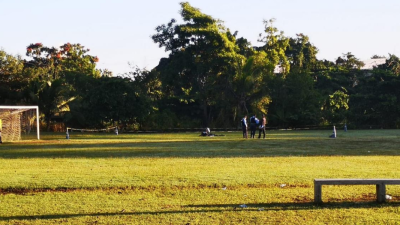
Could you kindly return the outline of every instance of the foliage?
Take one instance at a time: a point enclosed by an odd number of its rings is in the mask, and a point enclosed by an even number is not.
[[[269,108],[270,124],[274,126],[291,127],[299,127],[312,124],[319,124],[320,116],[321,95],[314,88],[314,79],[306,73],[301,73],[291,72],[286,77],[278,76],[273,79],[271,85],[271,94],[272,102]]]
[[[296,38],[289,38],[289,45],[287,48],[285,53],[290,63],[290,67],[292,71],[303,72],[309,72],[317,69],[317,60],[316,56],[319,50],[309,42],[309,37],[301,33],[300,34],[296,34]]]
[[[149,101],[132,80],[127,78],[107,77],[96,78],[73,72],[67,73],[68,82],[72,84],[75,88],[75,92],[78,96],[75,102],[71,106],[71,112],[67,114],[66,122],[71,126],[86,127],[102,127],[105,125],[116,125],[121,124],[120,128],[124,128],[131,124],[138,122],[143,122],[145,117],[150,113],[151,109],[148,102]]]
[[[236,64],[239,68],[236,70],[237,72],[233,78],[232,85],[232,94],[235,98],[238,109],[240,116],[249,114],[248,105],[253,105],[251,112],[260,111],[266,114],[266,108],[270,101],[269,95],[264,95],[263,91],[265,90],[264,85],[268,77],[273,75],[274,69],[276,65],[268,59],[266,52],[263,51],[255,53],[245,61],[240,61]]]
[[[259,35],[260,37],[258,41],[266,44],[260,49],[266,52],[268,59],[275,65],[279,66],[280,70],[280,73],[285,74],[289,73],[290,69],[290,64],[285,54],[285,52],[289,45],[289,39],[284,36],[284,32],[277,29],[273,24],[276,19],[272,19],[268,20],[264,20],[265,36],[261,34]]]
[[[381,65],[378,66],[379,69],[382,69],[390,72],[398,76],[400,75],[400,60],[396,55],[390,54],[389,53],[389,58],[387,59],[385,64]]]
[[[27,85],[30,78],[23,75],[22,71],[23,69],[23,65],[22,60],[20,56],[14,56],[7,54],[4,50],[0,50],[0,104],[17,104],[24,101],[24,89]]]
[[[331,122],[335,124],[337,123],[341,124],[346,122],[346,119],[347,111],[349,108],[349,96],[346,89],[342,87],[341,90],[336,91],[327,98],[326,97],[325,102],[322,109],[324,114],[324,119]]]
[[[27,73],[33,73],[40,78],[46,81],[62,78],[65,71],[73,71],[83,73],[97,77],[99,77],[101,71],[95,70],[95,63],[99,61],[98,57],[87,55],[90,50],[79,44],[73,44],[67,43],[63,45],[58,49],[54,47],[47,47],[41,43],[31,44],[27,48],[26,55],[32,59],[24,62],[25,69],[28,69]]]
[[[356,69],[360,69],[363,65],[364,67],[364,63],[358,59],[350,52],[349,52],[345,54],[344,53],[342,57],[338,57],[338,58],[336,61],[336,65],[344,68],[345,69],[349,70]]]
[[[377,126],[383,128],[399,128],[399,120],[400,122],[399,114],[400,110],[399,106],[400,94],[398,87],[400,83],[399,77],[391,73],[378,70],[376,70],[373,74],[360,80],[360,84],[356,88],[356,94],[350,96],[350,101],[349,106],[353,122],[361,127],[364,124]]]
[[[58,114],[63,115],[70,110],[70,105],[74,100],[79,98],[79,93],[76,92],[76,87],[67,82],[67,76],[72,72],[82,74],[96,78],[100,77],[101,72],[95,68],[96,64],[99,60],[98,58],[87,54],[90,50],[79,44],[74,44],[66,43],[59,48],[45,46],[41,43],[35,43],[28,46],[26,50],[26,56],[31,59],[23,61],[23,73],[32,78],[27,86],[25,94],[29,102],[38,105],[44,116],[48,130],[49,130],[51,121],[54,115]]]
[[[52,81],[48,81],[44,83],[36,79],[30,83],[29,91],[34,91],[31,94],[32,100],[38,104],[41,113],[43,113],[45,118],[47,127],[48,132],[50,128],[51,117],[55,114],[69,111],[69,103],[76,98],[71,91],[70,86],[66,85],[63,79],[56,79]]]
[[[208,15],[201,13],[199,9],[192,7],[189,3],[185,2],[180,4],[182,8],[181,14],[184,24],[175,25],[176,21],[173,19],[166,25],[161,25],[156,28],[157,34],[152,36],[153,40],[170,53],[169,58],[161,62],[157,68],[165,91],[172,98],[176,98],[181,102],[186,104],[193,103],[193,107],[200,107],[202,112],[200,114],[203,119],[203,125],[207,126],[211,121],[211,110],[215,106],[220,90],[224,91],[225,81],[229,76],[230,64],[231,63],[243,57],[236,53],[239,50],[235,43],[235,37],[223,26],[221,22]]]

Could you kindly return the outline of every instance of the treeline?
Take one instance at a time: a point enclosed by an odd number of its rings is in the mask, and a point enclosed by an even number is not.
[[[264,21],[264,31],[260,34],[259,47],[255,47],[246,39],[224,27],[222,22],[207,15],[187,3],[181,3],[182,24],[173,19],[166,24],[158,26],[152,40],[170,54],[167,58],[162,58],[157,66],[150,71],[138,69],[123,75],[113,76],[110,71],[96,69],[97,56],[88,55],[89,49],[79,44],[65,44],[59,48],[47,47],[39,43],[28,45],[26,52],[27,59],[10,55],[0,50],[0,105],[39,105],[42,115],[43,124],[50,130],[57,130],[60,125],[81,128],[100,128],[117,124],[121,129],[134,130],[153,130],[171,128],[216,127],[225,128],[234,128],[240,126],[240,119],[246,114],[267,114],[268,126],[285,128],[291,127],[317,126],[347,123],[351,127],[363,128],[369,126],[384,128],[398,128],[400,124],[400,61],[398,57],[390,54],[384,63],[369,70],[362,70],[364,63],[350,53],[343,54],[334,62],[317,59],[318,48],[309,41],[309,37],[301,33],[293,37],[288,37],[274,26],[273,20]],[[377,55],[371,58],[382,58]]]

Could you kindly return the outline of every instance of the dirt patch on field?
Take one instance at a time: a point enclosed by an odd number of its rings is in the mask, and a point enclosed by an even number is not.
[[[37,193],[50,192],[70,192],[82,190],[94,190],[96,189],[90,188],[91,189],[65,188],[58,188],[54,189],[46,188],[37,188],[33,189],[19,188],[8,188],[6,189],[0,189],[0,195],[13,194],[21,195],[25,195]]]

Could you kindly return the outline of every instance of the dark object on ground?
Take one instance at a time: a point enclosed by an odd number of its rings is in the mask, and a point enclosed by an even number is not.
[[[219,136],[226,136],[224,135],[218,134],[220,135],[210,133],[208,136],[206,132],[202,132],[199,136],[206,136],[210,137]]]

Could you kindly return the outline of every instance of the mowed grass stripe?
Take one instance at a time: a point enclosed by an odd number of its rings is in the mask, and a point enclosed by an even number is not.
[[[53,135],[42,135],[43,141],[28,141],[17,143],[7,143],[0,146],[0,158],[13,158],[17,159],[24,158],[109,158],[116,157],[120,158],[143,157],[252,157],[287,156],[354,156],[389,155],[396,156],[400,155],[399,147],[400,141],[398,130],[370,130],[360,131],[338,132],[338,139],[327,138],[331,131],[269,131],[266,140],[245,140],[240,138],[240,132],[230,133],[222,133],[227,136],[219,137],[199,137],[197,133],[169,134],[148,134],[144,135],[128,134],[121,135],[101,134],[80,134],[70,140],[66,140],[63,134]]]
[[[0,159],[0,189],[32,189],[43,188],[47,189],[68,188],[74,189],[79,188],[148,188],[159,187],[168,188],[191,187],[218,187],[226,185],[231,186],[275,186],[283,183],[297,185],[304,185],[311,186],[314,178],[400,178],[400,173],[398,169],[400,157],[394,156],[364,156],[342,157],[277,157],[247,158],[144,158],[74,159],[69,158],[63,159]]]

